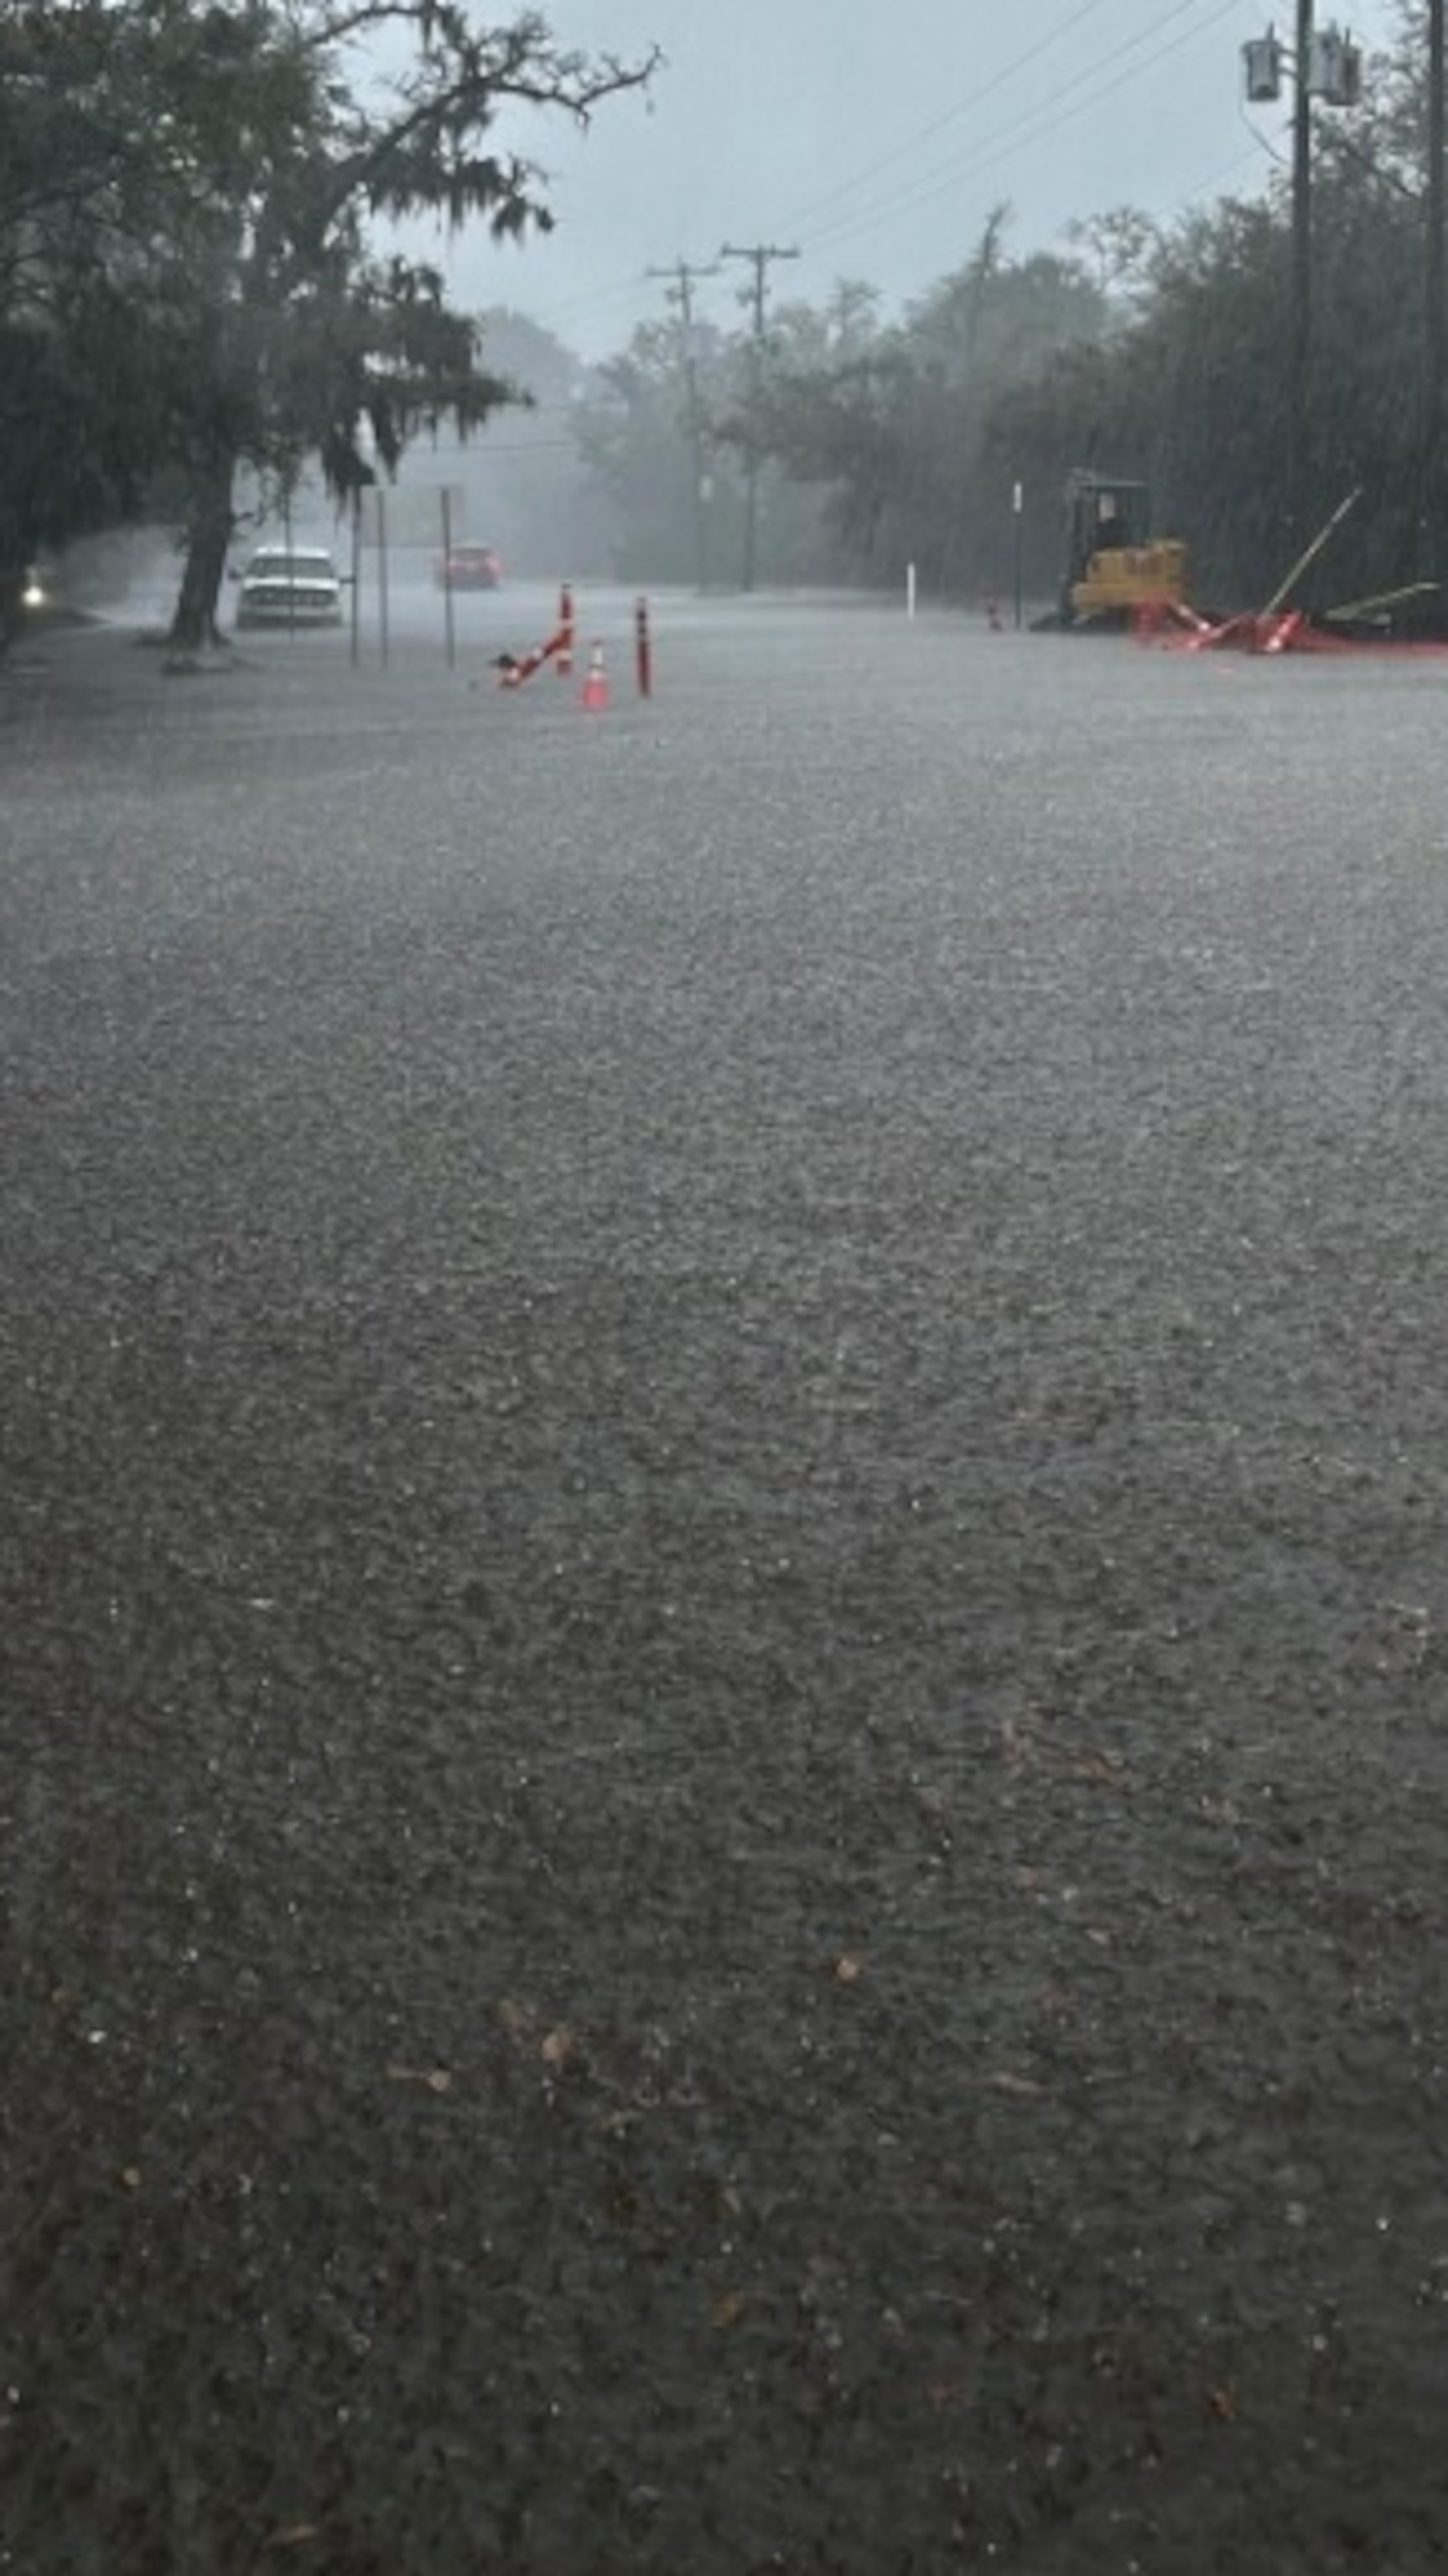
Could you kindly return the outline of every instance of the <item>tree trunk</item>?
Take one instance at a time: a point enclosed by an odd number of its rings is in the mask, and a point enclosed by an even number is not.
[[[23,616],[22,601],[26,575],[25,554],[25,538],[11,513],[0,508],[0,659],[4,658],[19,632]]]
[[[4,659],[16,637],[21,623],[21,600],[24,583],[24,570],[21,565],[0,564],[0,660]]]
[[[235,525],[233,506],[234,457],[229,448],[215,454],[198,470],[186,532],[186,558],[168,640],[173,651],[190,654],[222,643],[217,612],[228,552]]]

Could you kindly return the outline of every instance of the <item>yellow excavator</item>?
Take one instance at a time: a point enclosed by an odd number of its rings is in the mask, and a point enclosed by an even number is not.
[[[1187,549],[1183,541],[1151,535],[1149,488],[1143,483],[1076,468],[1068,478],[1066,494],[1066,564],[1058,613],[1050,622],[1067,629],[1128,625],[1141,612],[1169,615],[1186,606]]]

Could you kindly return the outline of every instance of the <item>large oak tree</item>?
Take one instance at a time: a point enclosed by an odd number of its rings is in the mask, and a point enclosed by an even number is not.
[[[371,472],[363,451],[390,467],[415,428],[446,413],[475,427],[511,390],[486,368],[475,326],[449,306],[437,269],[400,251],[393,225],[422,215],[516,239],[552,223],[541,170],[504,140],[532,113],[586,121],[603,101],[647,82],[655,62],[569,51],[532,10],[497,23],[466,0],[245,0],[226,7],[188,0],[0,0],[0,355],[12,359],[0,412],[12,463],[0,473],[0,592],[30,544],[123,507],[147,471],[169,467],[185,492],[185,558],[172,641],[192,649],[214,631],[240,462],[286,477],[313,450],[342,496]]]

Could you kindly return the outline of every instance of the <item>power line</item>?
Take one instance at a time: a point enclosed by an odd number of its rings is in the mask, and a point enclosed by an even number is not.
[[[1074,77],[1043,104],[1022,111],[975,146],[956,154],[912,186],[820,229],[814,239],[842,239],[917,210],[956,185],[963,167],[978,173],[997,165],[1009,150],[1039,143],[1077,120],[1127,81],[1138,79],[1203,31],[1200,26],[1189,28],[1116,77],[1102,81],[1099,77],[1150,38],[1142,33],[1127,40]],[[1167,15],[1165,24],[1193,9],[1197,0],[1181,0]],[[1225,0],[1208,24],[1233,14],[1239,0]],[[1097,85],[1063,109],[1062,102],[1094,80]]]
[[[807,229],[817,212],[843,196],[856,196],[860,185],[920,148],[962,117],[971,113],[1103,5],[1108,0],[1085,0],[1067,19],[992,76],[981,88],[920,128],[914,130],[882,156],[854,172],[851,178],[798,208],[790,220],[801,229]]]
[[[980,106],[1103,6],[1106,0],[1084,0],[1052,31],[1011,61],[977,90],[834,189],[805,202],[790,220],[806,230],[804,218],[843,197],[850,201],[848,210],[832,221],[810,226],[809,250],[869,234],[924,207],[957,185],[961,170],[986,171],[1008,157],[1012,146],[1025,149],[1046,140],[1087,115],[1124,83],[1139,78],[1252,1],[1229,0],[1119,74],[1111,70],[1176,19],[1200,6],[1200,0],[1178,0],[1153,27],[1125,38],[1034,106],[1023,110],[987,135],[982,146],[954,153],[930,173],[862,207],[858,199],[861,182],[886,169]],[[542,322],[566,325],[573,312],[622,304],[637,290],[622,280],[617,286],[552,301],[537,318]],[[1203,179],[1185,193],[1190,200],[1212,182]],[[1071,95],[1094,83],[1084,97]]]
[[[984,144],[956,154],[914,186],[815,230],[810,248],[872,230],[896,217],[915,212],[958,184],[960,172],[968,166],[974,174],[996,165],[1008,150],[1042,142],[1118,91],[1123,81],[1135,80],[1154,69],[1158,64],[1237,11],[1241,0],[1224,0],[1205,22],[1189,27],[1114,79],[1102,81],[1099,76],[1150,38],[1142,34],[1131,37],[1066,83],[1045,106],[1024,110],[985,139]],[[1196,7],[1199,0],[1179,0],[1162,23],[1167,24]],[[1097,84],[1086,96],[1061,109],[1061,102],[1093,80]]]

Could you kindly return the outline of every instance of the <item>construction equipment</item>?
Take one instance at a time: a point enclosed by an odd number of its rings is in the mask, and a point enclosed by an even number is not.
[[[1066,486],[1066,561],[1058,614],[1048,622],[1069,629],[1129,625],[1145,614],[1171,614],[1186,607],[1187,551],[1184,542],[1151,534],[1149,489],[1144,483],[1075,468]]]

